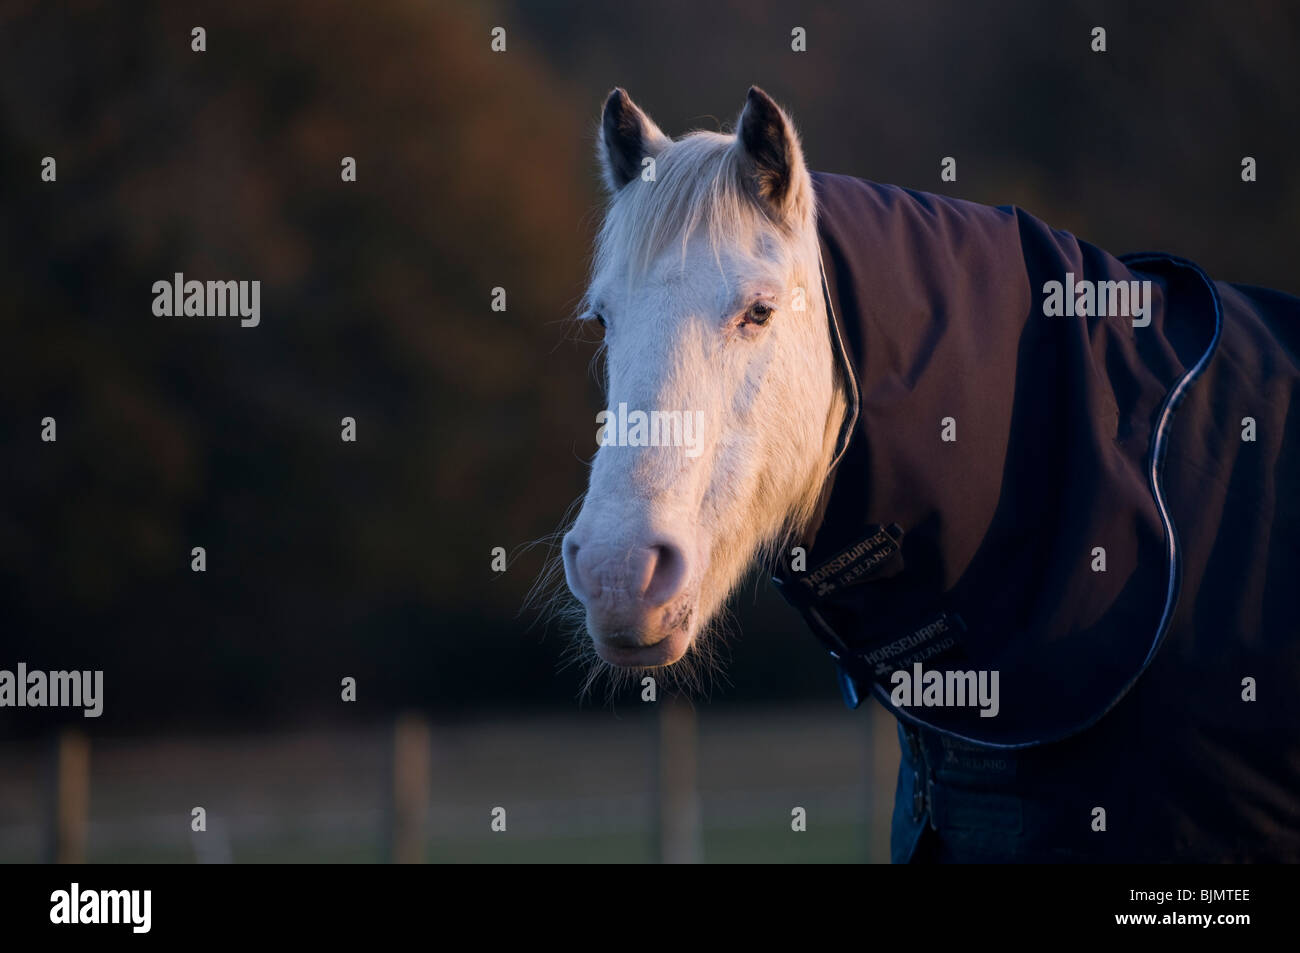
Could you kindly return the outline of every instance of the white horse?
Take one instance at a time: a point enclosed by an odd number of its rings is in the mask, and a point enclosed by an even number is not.
[[[751,564],[766,558],[776,580],[835,660],[845,701],[854,707],[870,692],[896,715],[905,739],[893,827],[894,857],[958,860],[1296,860],[1300,855],[1298,743],[1300,663],[1292,592],[1300,559],[1300,502],[1286,490],[1300,471],[1300,432],[1290,395],[1300,389],[1300,298],[1212,279],[1195,263],[1159,252],[1117,258],[1014,207],[993,207],[807,170],[792,122],[765,93],[751,88],[734,136],[698,132],[672,142],[618,89],[606,100],[598,149],[611,199],[599,236],[585,314],[605,328],[608,402],[587,494],[561,549],[567,584],[584,608],[586,637],[601,671],[626,672],[709,658],[710,625]],[[1262,672],[1282,690],[1255,693]],[[1078,301],[1061,313],[1061,288]]]
[[[605,102],[597,152],[611,199],[599,234],[583,318],[604,328],[608,408],[621,408],[595,457],[580,514],[563,541],[563,566],[569,587],[585,609],[585,627],[597,658],[612,667],[636,670],[707,657],[710,626],[749,567],[804,529],[827,477],[847,403],[834,355],[821,284],[813,186],[793,124],[771,97],[753,87],[733,135],[698,131],[673,142],[618,88]],[[635,412],[696,418],[704,424],[693,445],[635,433]]]

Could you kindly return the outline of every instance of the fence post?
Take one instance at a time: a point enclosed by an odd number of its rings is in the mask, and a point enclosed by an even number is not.
[[[78,864],[85,863],[89,808],[89,771],[90,747],[88,738],[77,729],[62,729],[55,739],[53,774],[52,821],[48,841],[51,861],[61,864]]]
[[[391,862],[402,864],[424,863],[426,859],[427,819],[432,787],[432,735],[429,723],[422,714],[410,713],[398,717],[394,730],[392,752],[392,814],[390,856]]]
[[[702,859],[700,806],[697,782],[697,721],[695,709],[686,701],[673,697],[660,701],[659,723],[657,789],[657,838],[658,858],[661,863],[699,863]]]
[[[894,794],[896,786],[899,756],[896,738],[897,722],[883,706],[871,704],[865,714],[868,725],[870,752],[868,763],[868,863],[888,863],[890,859],[890,833]]]

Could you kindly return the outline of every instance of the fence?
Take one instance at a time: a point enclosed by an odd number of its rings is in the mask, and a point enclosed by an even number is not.
[[[876,707],[852,713],[839,708],[770,708],[702,714],[684,701],[629,711],[591,711],[571,716],[523,716],[472,722],[439,722],[412,712],[386,724],[240,737],[203,736],[148,739],[94,739],[70,730],[43,747],[0,745],[0,762],[18,768],[0,775],[0,861],[349,861],[413,863],[432,861],[885,861],[898,751],[891,719]],[[806,831],[791,829],[796,807],[806,814]],[[196,830],[195,808],[202,808],[202,830]]]

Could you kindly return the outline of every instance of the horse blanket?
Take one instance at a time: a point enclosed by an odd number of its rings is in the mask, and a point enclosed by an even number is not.
[[[1300,587],[1300,406],[1291,406],[1300,374],[1300,299],[1270,290],[1212,280],[1191,261],[1164,254],[1115,256],[1012,207],[996,208],[847,177],[815,173],[823,286],[850,408],[816,519],[802,548],[783,561],[774,579],[835,659],[842,692],[851,707],[871,693],[898,718],[902,756],[892,829],[894,861],[1300,861],[1300,623],[1294,599]]]

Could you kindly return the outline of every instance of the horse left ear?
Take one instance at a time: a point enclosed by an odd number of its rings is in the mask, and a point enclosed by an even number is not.
[[[744,161],[743,168],[754,195],[777,221],[789,225],[799,225],[812,211],[812,187],[797,134],[789,117],[769,95],[757,86],[751,86],[738,124],[737,141]]]

